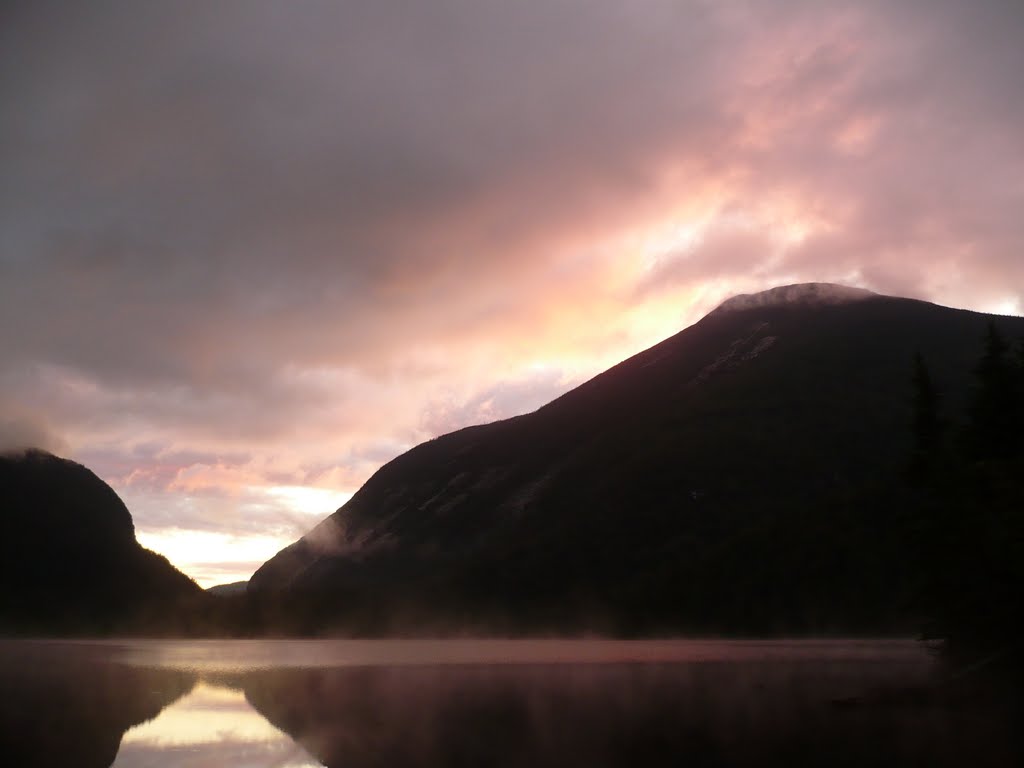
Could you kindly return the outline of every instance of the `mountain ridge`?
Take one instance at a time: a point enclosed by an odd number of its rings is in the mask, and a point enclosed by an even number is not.
[[[987,316],[917,301],[819,285],[777,288],[752,301],[732,302],[664,341],[625,360],[529,414],[463,429],[425,442],[383,466],[344,506],[262,566],[250,580],[249,592],[264,603],[269,619],[319,632],[333,626],[371,632],[464,621],[502,628],[610,628],[614,631],[829,629],[883,629],[904,613],[898,592],[913,585],[891,551],[883,556],[891,589],[876,585],[859,598],[855,545],[893,549],[896,542],[871,543],[877,515],[861,507],[891,508],[892,482],[909,450],[909,377],[915,351],[930,359],[954,411],[960,409]],[[736,582],[732,595],[694,585],[714,577]],[[793,554],[807,573],[805,583],[783,587],[773,581],[792,581]],[[837,520],[831,531],[812,510],[834,509]],[[1024,334],[1024,319],[995,318],[1015,334]],[[784,556],[763,545],[772,535],[783,537]],[[281,612],[278,600],[303,607]],[[746,573],[734,560],[749,557]]]

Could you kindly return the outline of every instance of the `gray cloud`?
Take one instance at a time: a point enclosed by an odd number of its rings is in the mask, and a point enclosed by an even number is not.
[[[636,287],[638,296],[642,298],[651,293],[665,291],[703,279],[711,279],[748,272],[768,263],[778,249],[764,233],[749,227],[727,222],[717,222],[712,225],[708,234],[690,248],[664,255]]]
[[[425,406],[420,426],[424,434],[433,437],[472,425],[492,422],[531,412],[567,391],[573,383],[565,379],[563,372],[555,370],[544,370],[519,380],[500,382],[466,399],[435,400]]]
[[[855,230],[906,240],[934,209],[959,215],[961,229],[998,226],[1008,188],[977,213],[997,184],[961,184],[979,169],[1007,174],[1004,152],[992,152],[993,137],[1016,146],[1010,126],[1018,123],[1012,29],[1021,27],[1012,5],[971,10],[949,2],[941,15],[910,3],[865,10],[797,4],[766,10],[753,3],[721,11],[712,4],[667,2],[514,4],[443,2],[416,9],[394,3],[312,4],[288,11],[273,3],[99,4],[63,19],[44,4],[15,12],[6,37],[3,91],[20,108],[1,134],[8,168],[0,198],[8,215],[6,326],[22,318],[23,331],[7,343],[22,357],[50,356],[116,381],[189,380],[228,387],[267,370],[260,351],[287,345],[298,361],[366,363],[400,340],[430,338],[486,314],[475,288],[524,270],[522,259],[551,259],[550,252],[522,247],[643,195],[649,195],[661,162],[682,159],[713,173],[741,173],[746,180],[736,194],[789,192],[834,203],[863,199]],[[883,130],[866,158],[836,155],[830,143],[845,121],[862,111],[883,113]],[[738,139],[758,109],[775,113],[785,129],[763,148],[744,148]],[[784,65],[767,82],[751,84],[744,68],[768,57],[777,40]],[[447,297],[445,314],[424,305],[436,294]],[[902,233],[884,218],[903,214]],[[423,291],[402,290],[409,281],[425,283]]]
[[[616,320],[701,291],[752,290],[785,280],[849,280],[873,289],[983,308],[1020,299],[1024,277],[1024,141],[1024,11],[1016,1],[740,2],[484,2],[465,0],[281,4],[249,1],[148,3],[102,1],[74,6],[46,1],[4,5],[0,24],[0,158],[0,399],[15,413],[45,414],[75,452],[142,467],[176,451],[247,456],[238,465],[303,478],[318,470],[363,477],[373,463],[362,446],[385,443],[388,453],[449,425],[534,406],[559,388],[528,373],[536,358],[613,349],[626,353],[677,330],[679,325],[633,332]],[[700,219],[694,241],[643,255],[617,245],[664,223],[675,211]],[[305,454],[276,466],[270,457],[291,450]],[[159,447],[150,456],[131,453],[146,442]]]
[[[38,448],[59,454],[67,450],[67,443],[57,435],[53,431],[43,418],[32,414],[19,413],[12,411],[5,412],[0,408],[0,454],[18,452],[31,448]]]

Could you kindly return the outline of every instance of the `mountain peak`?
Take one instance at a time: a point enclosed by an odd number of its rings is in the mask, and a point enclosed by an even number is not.
[[[803,283],[776,287],[758,293],[737,295],[726,300],[716,308],[715,312],[726,312],[787,305],[816,306],[840,304],[876,297],[879,295],[865,289],[830,283]]]
[[[985,331],[985,316],[837,285],[790,285],[730,300],[718,315],[711,323],[701,321],[608,370],[531,414],[457,431],[419,445],[380,468],[341,509],[260,567],[246,589],[272,632],[301,627],[311,632],[588,632],[631,633],[813,631],[817,628],[883,629],[906,614],[905,595],[918,583],[891,522],[909,499],[902,472],[913,452],[909,382],[914,354],[919,351],[948,396],[949,418],[960,418],[972,384],[971,363]],[[1024,318],[998,318],[1004,336],[1024,334]]]

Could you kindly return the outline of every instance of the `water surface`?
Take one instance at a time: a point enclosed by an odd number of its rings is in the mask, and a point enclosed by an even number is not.
[[[1012,711],[1004,703],[952,690],[942,679],[934,655],[914,641],[731,641],[461,640],[55,641],[0,641],[0,765],[153,766],[576,766],[688,765],[692,766],[835,765],[1009,766],[1021,764]]]

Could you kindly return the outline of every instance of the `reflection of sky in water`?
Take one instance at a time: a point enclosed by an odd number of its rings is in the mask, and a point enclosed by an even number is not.
[[[1016,736],[1018,719],[1012,706],[963,693],[936,674],[935,658],[917,642],[894,640],[685,641],[529,640],[381,641],[8,641],[0,650],[0,742],[13,735],[13,744],[0,744],[1,766],[62,765],[210,768],[312,768],[320,763],[357,768],[415,764],[432,768],[500,764],[544,768],[579,765],[621,768],[650,764],[746,766],[925,765],[937,768],[1024,766]]]
[[[771,641],[745,640],[615,640],[541,639],[543,640],[465,639],[283,640],[238,640],[180,641],[142,640],[117,642],[118,660],[133,666],[186,670],[201,674],[269,669],[488,664],[532,664],[645,663],[797,660],[842,661],[897,660],[922,663],[927,657],[921,644],[913,640],[867,640],[827,639]]]
[[[163,768],[167,766],[180,766],[184,768],[210,768],[225,766],[292,768],[313,768],[321,765],[289,737],[275,728],[249,705],[241,691],[224,687],[219,687],[200,681],[188,695],[166,708],[154,719],[136,726],[125,733],[113,768]]]

